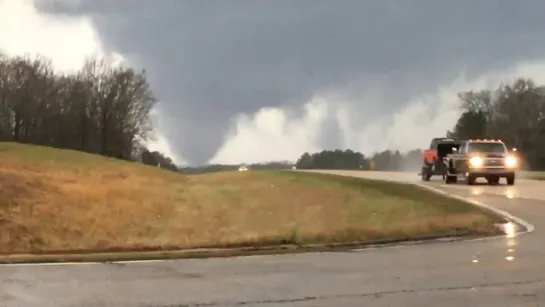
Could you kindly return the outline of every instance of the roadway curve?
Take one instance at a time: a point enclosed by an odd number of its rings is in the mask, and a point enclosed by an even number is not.
[[[445,186],[436,181],[427,184],[452,194],[470,198],[509,212],[535,225],[535,231],[518,236],[446,243],[419,244],[346,252],[244,257],[221,259],[167,261],[111,264],[36,265],[9,265],[0,267],[0,306],[240,306],[439,306],[545,306],[545,242],[543,238],[545,226],[545,183],[520,179],[515,186]],[[417,174],[334,171],[338,174],[401,181],[418,182]]]

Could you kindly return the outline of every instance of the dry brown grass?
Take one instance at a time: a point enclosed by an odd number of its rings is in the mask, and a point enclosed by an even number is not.
[[[2,142],[0,146],[0,253],[16,253],[71,250],[109,250],[146,247],[183,248],[210,246],[293,243],[400,237],[467,229],[481,233],[494,232],[493,223],[498,222],[498,218],[459,201],[453,200],[407,185],[307,173],[287,172],[230,172],[190,176],[164,171],[154,168],[77,152]]]
[[[545,172],[541,171],[519,171],[517,175],[518,175],[518,177],[523,179],[540,180],[545,180]]]

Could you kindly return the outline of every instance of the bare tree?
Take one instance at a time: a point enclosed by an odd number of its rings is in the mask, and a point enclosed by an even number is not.
[[[510,84],[502,84],[495,91],[484,90],[477,92],[465,92],[459,94],[461,108],[466,111],[459,121],[465,116],[471,118],[465,113],[477,114],[481,111],[485,115],[482,120],[486,126],[485,133],[471,130],[483,126],[474,121],[471,126],[465,125],[463,133],[483,134],[485,136],[503,139],[507,144],[519,148],[521,155],[525,156],[530,165],[536,168],[545,168],[545,87],[539,87],[530,79],[519,78]],[[456,126],[453,131],[453,135],[457,135],[457,128],[461,134],[461,126]]]
[[[132,155],[150,137],[151,125],[149,114],[156,103],[156,99],[147,80],[145,71],[137,72],[130,68],[110,66],[104,59],[88,59],[82,69],[74,74],[61,74],[55,73],[49,60],[41,57],[31,58],[23,57],[10,58],[0,54],[0,141],[13,141],[80,150],[125,159],[131,159]]]

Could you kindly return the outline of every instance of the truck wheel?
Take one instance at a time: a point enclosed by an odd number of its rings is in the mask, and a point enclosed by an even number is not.
[[[474,176],[470,175],[469,174],[466,178],[466,180],[465,180],[467,185],[473,185],[475,182],[476,178]]]
[[[515,181],[515,176],[516,175],[512,174],[506,177],[507,181],[507,184],[510,185],[514,185]]]

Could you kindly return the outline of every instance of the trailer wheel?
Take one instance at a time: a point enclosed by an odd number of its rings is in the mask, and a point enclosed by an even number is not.
[[[487,181],[489,185],[495,185],[499,184],[500,178],[496,176],[491,176],[487,178]]]
[[[431,175],[430,167],[426,165],[424,167],[423,165],[421,172],[421,176],[423,181],[430,181]]]

